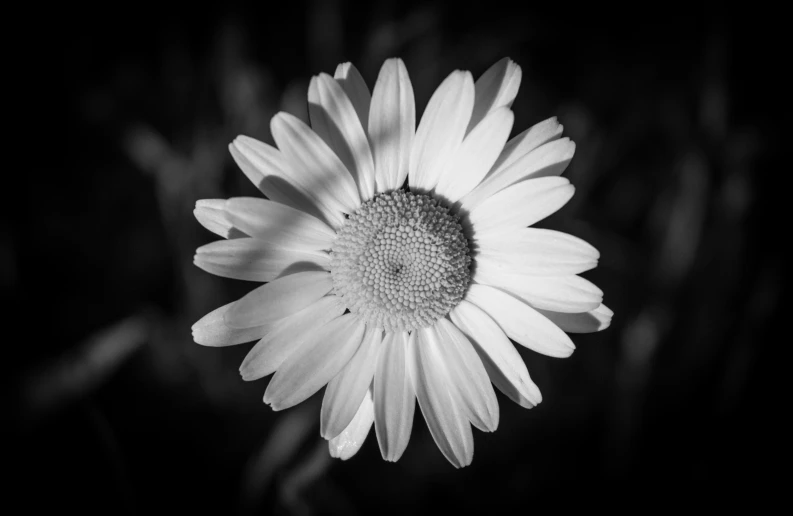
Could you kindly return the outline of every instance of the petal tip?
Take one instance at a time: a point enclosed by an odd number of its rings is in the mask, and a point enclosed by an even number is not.
[[[388,462],[395,463],[400,459],[404,452],[404,448],[400,450],[381,450],[382,459]]]
[[[463,457],[462,460],[458,459],[457,458],[457,462],[452,462],[452,465],[457,469],[461,469],[468,466],[472,463],[473,457],[471,456],[469,457]]]
[[[289,405],[285,405],[282,401],[273,399],[273,395],[268,395],[266,391],[263,399],[264,403],[270,407],[272,411],[277,412],[289,408]]]
[[[543,400],[541,392],[538,386],[531,381],[528,386],[527,384],[528,394],[527,399],[535,406],[539,405]]]
[[[457,71],[463,74],[463,79],[465,82],[467,87],[470,82],[470,87],[474,87],[474,80],[473,76],[471,72],[467,70],[459,70]]]
[[[280,111],[274,115],[271,119],[270,124],[271,132],[276,133],[289,124],[290,120],[290,115],[284,111]]]
[[[197,199],[195,205],[195,209],[204,208],[213,208],[217,209],[223,201],[222,199]]]
[[[346,75],[349,69],[353,66],[351,62],[347,61],[348,62],[343,62],[338,64],[334,73],[335,73],[336,76],[342,75]]]
[[[567,358],[571,356],[574,352],[576,348],[575,348],[574,344],[570,346],[560,350],[557,356],[559,358]]]
[[[241,146],[249,146],[253,143],[258,141],[246,135],[239,134],[241,135],[237,135],[230,145],[233,145],[236,149],[242,151]]]

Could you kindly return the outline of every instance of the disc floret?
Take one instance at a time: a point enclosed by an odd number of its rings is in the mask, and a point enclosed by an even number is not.
[[[350,311],[361,315],[367,323],[383,328],[387,331],[408,331],[432,325],[456,306],[463,297],[470,281],[470,259],[468,245],[458,218],[431,196],[398,190],[382,194],[362,204],[339,231],[331,251],[331,270],[335,294],[342,299]]]

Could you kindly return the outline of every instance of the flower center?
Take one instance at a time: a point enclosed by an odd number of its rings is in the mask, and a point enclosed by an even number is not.
[[[387,331],[410,330],[430,326],[456,306],[463,297],[470,280],[468,245],[457,217],[430,196],[401,191],[381,194],[362,204],[339,231],[331,251],[332,258],[330,267],[336,295],[341,297],[350,311],[362,315],[368,323],[383,328]]]

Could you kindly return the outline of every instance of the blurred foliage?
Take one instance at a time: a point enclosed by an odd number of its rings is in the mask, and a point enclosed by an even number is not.
[[[761,461],[785,440],[768,411],[778,376],[773,368],[785,268],[780,240],[769,236],[781,221],[782,196],[771,177],[780,141],[773,116],[782,93],[762,58],[777,47],[754,36],[761,15],[701,5],[660,9],[651,18],[629,11],[576,10],[565,4],[506,9],[490,3],[470,12],[444,2],[316,1],[164,12],[160,5],[136,5],[129,13],[69,10],[75,22],[43,36],[59,85],[31,80],[54,106],[44,128],[66,146],[57,164],[50,151],[33,153],[35,174],[22,175],[27,202],[1,227],[3,284],[16,302],[9,318],[30,329],[22,346],[10,341],[12,458],[13,491],[33,513],[50,507],[87,513],[400,514],[439,509],[482,513],[498,509],[605,507],[618,510],[681,503],[722,504],[763,495],[773,489],[757,476]],[[227,145],[239,133],[270,142],[269,119],[281,109],[306,118],[306,92],[310,76],[352,60],[372,87],[382,60],[395,55],[406,60],[420,113],[436,85],[456,67],[478,74],[506,54],[523,66],[523,82],[514,106],[516,131],[556,114],[578,150],[566,174],[578,189],[574,200],[543,224],[582,237],[601,250],[601,263],[588,277],[600,286],[616,316],[610,329],[597,335],[574,335],[577,353],[563,361],[520,350],[545,400],[528,412],[500,395],[501,426],[494,434],[477,433],[474,465],[457,472],[442,458],[418,413],[409,449],[396,465],[381,460],[373,430],[359,454],[345,463],[331,459],[318,431],[319,397],[278,415],[260,401],[268,380],[245,384],[236,371],[250,345],[211,350],[192,343],[189,326],[205,313],[242,295],[253,285],[208,275],[192,265],[193,250],[214,238],[191,217],[195,200],[259,194],[228,156]]]

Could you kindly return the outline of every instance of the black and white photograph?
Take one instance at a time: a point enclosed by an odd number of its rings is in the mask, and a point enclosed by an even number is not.
[[[633,3],[296,0],[286,1],[37,6],[6,21],[23,30],[11,38],[6,78],[16,92],[5,100],[23,119],[9,128],[23,146],[10,145],[0,246],[5,328],[3,514],[298,516],[699,512],[743,509],[762,515],[783,508],[786,432],[784,292],[789,290],[790,236],[784,113],[789,110],[784,14],[771,6],[709,2]]]

